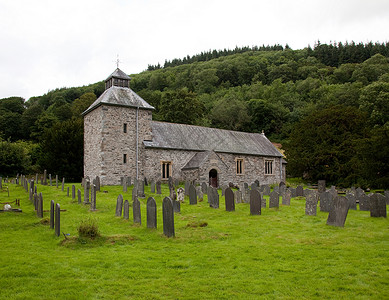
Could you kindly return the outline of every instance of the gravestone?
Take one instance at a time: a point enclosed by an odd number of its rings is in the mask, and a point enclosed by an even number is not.
[[[126,177],[126,179],[127,187],[131,186],[131,177],[127,176],[129,177]]]
[[[117,196],[117,201],[115,213],[115,216],[120,217],[121,217],[122,213],[123,201],[123,197],[120,193],[118,197]]]
[[[53,229],[54,229],[54,223],[55,207],[54,200],[51,200],[50,205],[50,228]]]
[[[82,200],[81,191],[79,188],[77,192],[78,196],[78,204],[81,204]]]
[[[40,193],[38,198],[37,211],[37,217],[39,218],[43,218],[43,200],[42,193]]]
[[[161,181],[158,180],[156,183],[156,189],[157,193],[156,191],[157,194],[162,194],[161,191]]]
[[[144,189],[145,185],[144,181],[140,180],[138,182],[138,197],[143,198],[145,198],[145,194]]]
[[[237,190],[234,192],[234,194],[235,202],[238,203],[242,203],[242,195],[241,191]]]
[[[317,194],[315,193],[309,193],[306,198],[305,215],[314,216],[318,215],[317,214],[317,201],[318,203]]]
[[[196,191],[195,187],[191,184],[189,187],[189,204],[192,205],[196,205],[197,203],[197,198]]]
[[[217,189],[218,188],[211,187],[210,193],[211,191],[211,196],[212,202],[210,203],[210,207],[215,208],[219,208],[219,195]],[[208,195],[209,197],[209,194]]]
[[[162,212],[163,210],[163,231],[165,236],[169,237],[173,237],[175,236],[174,223],[174,215],[173,204],[172,200],[168,197],[163,198]]]
[[[123,206],[123,219],[124,219],[128,220],[129,218],[129,201],[127,200],[125,200]]]
[[[244,190],[250,189],[249,188],[249,187],[248,183],[244,182]]]
[[[266,185],[263,185],[263,193],[262,191],[263,195],[270,195],[270,189],[271,191],[270,186]]]
[[[349,206],[346,198],[338,195],[334,198],[333,203],[334,203],[329,213],[327,221],[327,225],[335,226],[340,227],[344,227],[345,221],[347,217],[348,211],[348,206]]]
[[[76,196],[76,195],[75,191],[76,189],[75,185],[72,185],[72,199],[74,200]]]
[[[123,192],[127,192],[127,180],[125,176],[123,179]]]
[[[324,193],[320,193],[319,197],[320,203],[320,211],[324,212],[328,212],[330,211],[332,206],[333,206],[333,197],[331,193],[329,192],[322,192]]]
[[[366,195],[365,194],[364,190],[359,187],[355,190],[355,192],[356,200],[359,201],[359,199],[362,195]]]
[[[84,193],[84,204],[88,204],[89,202],[89,198],[90,182],[88,181],[85,182]]]
[[[386,200],[386,204],[389,205],[389,191],[387,190],[385,190],[384,193]],[[1,178],[0,180],[1,182]]]
[[[369,211],[370,209],[369,197],[366,194],[362,193],[364,194],[360,194],[359,199],[359,207],[360,211]]]
[[[261,192],[261,208],[266,208],[267,202],[266,198],[264,198],[264,196]]]
[[[259,191],[260,190],[255,189],[250,191],[250,215],[261,215],[261,195]]]
[[[213,194],[212,189],[211,185],[210,187],[209,185],[207,188],[207,193],[208,203],[211,204],[213,200],[212,199]]]
[[[273,191],[278,193],[279,194],[280,194],[279,187],[278,186],[274,186]]]
[[[380,194],[374,193],[369,197],[370,207],[370,216],[373,217],[387,217],[386,206],[386,200],[384,196]]]
[[[201,186],[196,186],[196,195],[198,199],[199,202],[203,201],[203,196],[204,198],[203,193],[201,189]]]
[[[298,187],[297,185],[296,192],[296,197],[303,197],[304,195],[304,190],[302,186],[300,184]]]
[[[71,188],[67,187],[67,197],[69,197],[70,192],[69,189]]]
[[[207,186],[207,185],[204,181],[201,185],[201,189],[203,193],[203,194],[207,194],[208,191]]]
[[[245,189],[243,192],[242,196],[243,200],[243,202],[248,204],[249,202],[250,204],[250,191],[249,189]]]
[[[288,189],[287,188],[283,196],[282,197],[282,205],[288,205],[288,206],[290,205],[291,195],[291,191]]]
[[[44,170],[43,179],[44,179],[43,184],[46,185],[47,185],[47,170]]]
[[[147,201],[147,228],[157,228],[157,209],[155,200],[151,197],[149,197]]]
[[[155,191],[155,182],[153,179],[150,184],[150,189],[151,193],[153,193],[154,195]]]
[[[55,234],[58,238],[60,235],[60,205],[58,202],[55,207]]]
[[[65,178],[63,178],[62,181],[62,191],[64,191]]]
[[[100,181],[100,177],[98,176],[97,175],[95,180],[96,182],[96,191],[99,191],[99,193],[101,188]]]
[[[227,188],[225,192],[225,203],[226,211],[235,211],[235,207],[234,194],[231,188]]]
[[[296,194],[297,196],[296,189],[294,188],[290,188],[291,194],[291,196],[292,198],[297,197]]]
[[[184,191],[185,189],[184,193],[185,191],[185,196],[189,196],[189,191],[190,185],[189,181],[185,181]]]
[[[338,195],[338,191],[337,191],[335,186],[331,186],[331,189],[328,191],[331,193],[334,198]]]
[[[168,182],[169,190],[175,189],[173,179],[170,175],[168,178]]]
[[[30,190],[31,188],[34,192],[34,180],[31,180],[30,183]]]
[[[92,185],[91,192],[91,206],[90,210],[95,211],[96,209],[96,185]]]
[[[274,191],[270,193],[269,204],[269,208],[273,208],[274,207],[279,208],[279,196],[278,192]]]
[[[140,203],[138,199],[136,198],[133,202],[133,219],[134,223],[142,224],[141,223],[141,214]]]
[[[49,183],[51,187],[52,185],[52,177],[50,173],[49,175]]]
[[[134,186],[132,190],[132,201],[133,201],[138,198],[137,197],[138,194],[136,186]]]
[[[325,192],[326,190],[326,181],[324,180],[318,180],[318,190],[319,194]]]
[[[173,202],[173,208],[175,213],[180,213],[180,201],[177,201],[174,197],[173,199],[171,198]]]
[[[286,187],[285,183],[281,182],[279,186],[279,192],[280,196],[284,196],[286,191]]]
[[[251,184],[250,187],[251,190],[256,189],[257,189],[260,187],[258,186],[257,185],[255,182]]]
[[[346,194],[347,201],[348,199],[349,209],[353,210],[357,210],[357,206],[355,196],[353,194],[349,193]]]

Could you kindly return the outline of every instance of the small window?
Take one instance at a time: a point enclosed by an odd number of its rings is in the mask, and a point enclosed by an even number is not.
[[[240,159],[236,159],[236,174],[239,175],[243,174],[244,170],[244,168],[243,159],[239,158]]]
[[[123,164],[126,164],[127,162],[127,154],[123,154]]]
[[[273,175],[273,161],[271,160],[265,160],[265,175]]]
[[[172,177],[172,162],[170,161],[162,161],[161,164],[162,179],[168,179],[171,175]]]
[[[127,133],[127,123],[124,123],[123,126],[123,132],[126,133]]]

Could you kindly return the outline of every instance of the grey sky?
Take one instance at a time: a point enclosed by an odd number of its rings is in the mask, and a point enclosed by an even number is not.
[[[199,53],[211,49],[219,49],[258,45],[288,44],[293,49],[301,49],[319,40],[323,43],[352,41],[359,42],[389,42],[388,30],[389,26],[389,0],[331,0],[319,1],[293,0],[268,0],[264,1],[244,0],[237,1],[223,0],[112,0],[108,1],[96,0],[0,0],[0,98],[12,96],[21,96],[27,98],[41,95],[55,88],[87,85],[104,79],[116,68],[115,61],[118,53],[121,61],[120,68],[127,73],[138,73],[146,69],[148,64],[164,63],[165,59],[169,60]]]

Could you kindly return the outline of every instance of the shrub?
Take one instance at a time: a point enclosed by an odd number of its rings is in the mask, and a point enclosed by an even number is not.
[[[100,236],[100,235],[98,228],[97,221],[91,218],[87,218],[87,219],[82,220],[77,230],[78,230],[79,237],[85,237],[94,238]]]

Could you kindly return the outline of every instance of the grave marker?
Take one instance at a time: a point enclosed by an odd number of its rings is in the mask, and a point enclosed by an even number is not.
[[[314,216],[318,215],[317,214],[317,194],[315,193],[309,193],[306,198],[305,215]]]
[[[149,197],[147,201],[147,228],[157,228],[157,209],[155,199],[151,197]]]
[[[386,200],[384,196],[376,193],[374,193],[369,197],[370,207],[370,216],[373,217],[387,217],[386,206]]]
[[[362,195],[361,193],[358,199],[359,199],[359,207],[360,211],[369,211],[370,209],[369,197],[365,194],[363,193]]]
[[[161,182],[159,179],[156,184],[157,195],[158,194],[162,194],[161,191]]]
[[[250,215],[261,215],[261,195],[259,191],[260,190],[254,189],[250,191]]]
[[[345,221],[347,217],[348,211],[348,203],[346,198],[338,195],[334,199],[333,203],[334,203],[329,213],[327,221],[327,225],[335,226],[340,227],[344,227]]]
[[[282,197],[282,205],[288,205],[288,206],[290,205],[291,195],[292,195],[290,190],[288,189],[287,188],[283,196]]]
[[[163,231],[165,236],[169,237],[173,237],[175,236],[174,223],[174,213],[172,200],[168,197],[163,198],[163,208],[162,206],[163,214]]]
[[[54,229],[54,221],[55,209],[55,205],[54,200],[51,200],[50,205],[50,228],[53,229]]]
[[[123,218],[127,220],[129,219],[129,201],[127,200],[125,200],[123,206]]]
[[[300,184],[298,187],[297,185],[296,192],[296,197],[303,197],[304,195],[304,190],[302,186]]]
[[[79,188],[77,192],[78,198],[78,204],[81,204],[82,200],[81,191]]]
[[[225,203],[226,211],[235,211],[235,207],[234,194],[231,188],[227,188],[225,192]]]
[[[142,224],[141,223],[141,214],[140,203],[138,199],[136,198],[133,202],[133,219],[134,223]]]
[[[117,196],[117,201],[115,213],[115,216],[120,217],[121,217],[122,213],[123,201],[123,197],[120,193],[118,197]]]
[[[55,209],[55,234],[58,238],[60,235],[60,205],[61,204],[57,203]]]
[[[194,186],[194,185],[190,184],[192,185],[189,185],[189,204],[192,205],[196,205],[197,203],[197,199],[196,190]]]
[[[274,191],[270,193],[269,204],[269,208],[273,208],[274,207],[279,208],[279,196],[278,192]]]

